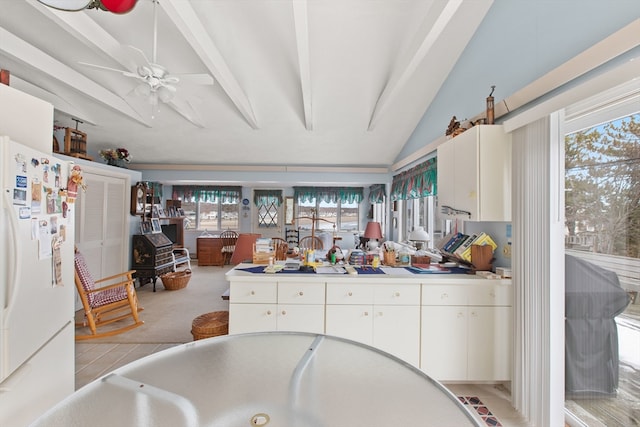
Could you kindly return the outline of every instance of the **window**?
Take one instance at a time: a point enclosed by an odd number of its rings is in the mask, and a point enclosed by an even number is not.
[[[391,199],[397,201],[400,223],[398,227],[398,233],[397,240],[406,241],[410,232],[421,225],[429,234],[430,242],[434,242],[435,219],[434,210],[437,187],[436,179],[437,175],[437,158],[432,158],[420,164],[393,177],[391,192]]]
[[[282,192],[281,190],[254,190],[254,202],[257,208],[257,213],[258,217],[257,220],[258,228],[276,228],[280,226],[279,208],[283,201]]]
[[[617,425],[623,420],[633,419],[635,407],[626,397],[637,390],[631,385],[638,381],[634,373],[640,365],[637,332],[640,305],[627,302],[625,297],[636,298],[640,283],[636,273],[640,267],[640,116],[637,99],[623,118],[621,113],[609,118],[610,110],[584,111],[568,108],[566,128],[569,132],[565,137],[565,249],[567,254],[600,267],[616,271],[622,290],[609,284],[604,273],[597,279],[576,283],[570,279],[579,266],[569,259],[566,266],[567,288],[566,306],[569,314],[583,309],[583,316],[588,322],[577,316],[567,315],[566,347],[568,356],[565,379],[566,398],[565,407],[574,414],[589,413],[604,425]],[[575,294],[589,298],[589,304],[579,304]],[[619,108],[621,103],[611,101],[609,105]]]
[[[374,222],[377,222],[381,224],[387,224],[387,214],[386,201],[387,199],[385,185],[383,184],[376,184],[369,187],[369,201],[371,204],[371,214],[370,216]]]
[[[312,226],[319,230],[334,230],[334,225],[336,231],[354,231],[359,229],[359,204],[362,200],[363,187],[357,187],[327,187],[294,187],[296,204],[296,221],[300,229],[312,230]],[[315,217],[316,223],[312,224]]]
[[[188,220],[188,228],[211,231],[235,230],[239,230],[240,191],[240,187],[189,186],[173,186],[173,199],[181,200],[181,205]]]

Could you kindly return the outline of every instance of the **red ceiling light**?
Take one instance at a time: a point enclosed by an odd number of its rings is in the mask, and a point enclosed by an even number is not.
[[[135,5],[137,0],[101,0],[101,2],[107,10],[117,14],[121,14],[126,13],[133,9]]]
[[[137,1],[138,0],[37,0],[41,3],[53,8],[66,11],[80,11],[84,9],[98,9],[107,10],[113,13],[120,14],[126,13],[133,9]]]

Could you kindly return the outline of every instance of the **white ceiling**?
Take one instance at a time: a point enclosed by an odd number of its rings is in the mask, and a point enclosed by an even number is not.
[[[285,167],[289,170],[328,166],[393,171],[433,150],[433,141],[442,137],[451,117],[472,118],[484,110],[484,99],[496,84],[496,114],[507,114],[542,95],[556,91],[610,63],[635,60],[640,53],[638,0],[615,0],[615,7],[599,0],[161,0],[156,7],[158,17],[157,62],[174,74],[207,73],[216,81],[212,87],[179,83],[175,102],[153,111],[146,99],[131,93],[138,81],[115,72],[80,65],[81,61],[121,70],[132,66],[125,54],[129,45],[141,49],[148,58],[152,58],[154,2],[138,0],[132,11],[121,15],[92,8],[70,13],[48,7],[36,0],[0,0],[0,67],[11,72],[11,86],[52,102],[57,126],[76,127],[72,117],[84,121],[78,128],[88,134],[89,155],[105,148],[127,147],[140,169],[170,169],[167,165],[218,165],[244,170]],[[55,0],[76,3],[89,0]]]
[[[127,45],[136,46],[151,59],[153,34],[153,1],[139,0],[132,11],[121,15],[95,9],[73,12],[59,11],[32,0],[0,0],[0,67],[11,71],[11,85],[49,100],[56,106],[55,119],[58,126],[76,127],[71,117],[82,119],[79,129],[87,133],[90,152],[105,148],[126,147],[137,163],[185,164],[390,166],[396,159],[492,4],[491,0],[161,0],[158,6],[157,62],[173,73],[208,73],[216,80],[213,86],[179,84],[175,105],[184,115],[162,103],[155,113],[145,99],[131,93],[138,81],[115,72],[80,65],[81,61],[123,70],[127,61],[118,60]]]

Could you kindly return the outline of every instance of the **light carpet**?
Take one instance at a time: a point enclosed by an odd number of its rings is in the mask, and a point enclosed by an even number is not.
[[[222,299],[222,294],[228,289],[229,285],[225,278],[225,273],[230,270],[232,266],[219,267],[215,266],[198,266],[192,261],[192,276],[187,286],[182,289],[170,291],[164,288],[159,278],[156,283],[156,292],[153,292],[153,283],[148,283],[141,287],[136,287],[139,303],[145,309],[139,313],[145,324],[137,328],[114,336],[94,339],[84,342],[99,343],[184,343],[193,341],[191,327],[193,319],[202,314],[215,311],[228,310],[228,301]],[[121,327],[132,320],[124,320],[103,326],[98,331],[105,331]],[[76,334],[89,334],[89,328],[76,328]],[[76,315],[76,320],[81,321],[84,315],[80,310]]]

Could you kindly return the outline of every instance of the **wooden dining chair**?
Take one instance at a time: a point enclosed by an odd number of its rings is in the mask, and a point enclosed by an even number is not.
[[[299,242],[299,247],[301,250],[308,249],[312,249],[316,250],[319,249],[323,249],[323,243],[321,239],[319,237],[315,236],[308,236],[301,238]]]
[[[222,240],[222,253],[224,257],[224,264],[229,264],[235,249],[238,238],[238,233],[232,230],[225,230],[219,235]]]
[[[89,327],[91,334],[76,335],[75,339],[80,340],[112,336],[138,327],[144,324],[137,314],[144,309],[139,306],[133,278],[135,270],[131,270],[97,280],[94,279],[87,266],[84,256],[77,249],[74,256],[75,270],[75,284],[84,309],[84,321],[76,323],[76,327]],[[126,319],[130,317],[132,321],[118,328],[105,330],[103,332],[97,331],[99,327],[118,321]]]
[[[278,260],[286,260],[287,258],[287,253],[289,248],[288,243],[284,242],[276,241],[275,243],[274,241],[275,259]]]
[[[289,245],[286,240],[280,237],[272,237],[272,245],[276,254],[275,257],[276,260],[286,260],[286,255],[289,250]]]

